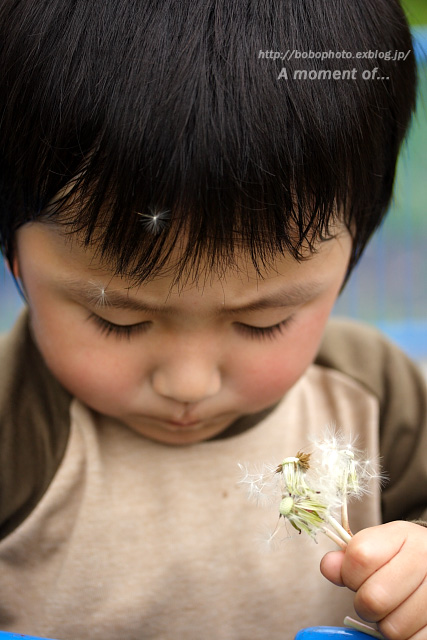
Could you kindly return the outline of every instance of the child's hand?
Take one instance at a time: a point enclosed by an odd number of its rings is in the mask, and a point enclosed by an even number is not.
[[[350,540],[346,550],[327,553],[321,561],[321,572],[330,581],[340,586],[345,586],[356,592],[354,607],[359,616],[366,621],[378,623],[378,627],[382,634],[391,640],[427,640],[427,528],[408,522],[398,521],[362,530]]]

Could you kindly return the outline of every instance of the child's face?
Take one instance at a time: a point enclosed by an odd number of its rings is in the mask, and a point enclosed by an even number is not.
[[[117,418],[140,434],[159,442],[176,445],[202,441],[219,433],[241,416],[257,412],[274,404],[294,385],[315,357],[324,327],[345,275],[351,250],[351,238],[344,229],[336,238],[319,244],[319,252],[299,264],[291,257],[278,257],[274,270],[264,271],[264,279],[258,278],[250,259],[242,253],[238,261],[239,270],[229,270],[224,274],[186,285],[183,289],[171,288],[172,277],[165,275],[135,287],[125,278],[115,277],[99,263],[92,249],[85,250],[76,242],[66,241],[55,227],[40,223],[30,223],[18,230],[15,273],[21,277],[28,297],[34,336],[50,370],[71,393],[96,411]]]

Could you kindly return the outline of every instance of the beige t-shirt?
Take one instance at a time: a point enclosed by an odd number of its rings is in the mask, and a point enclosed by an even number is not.
[[[185,447],[171,447],[147,440],[115,420],[100,416],[69,395],[47,370],[28,332],[27,320],[24,316],[0,349],[0,490],[0,629],[60,639],[138,640],[178,638],[193,639],[290,640],[301,627],[317,625],[340,625],[345,615],[352,615],[352,593],[329,584],[319,573],[318,565],[323,554],[335,546],[328,539],[318,535],[318,543],[284,525],[277,549],[267,552],[260,539],[277,526],[277,507],[264,509],[249,500],[240,482],[238,463],[276,463],[304,448],[331,423],[350,435],[358,434],[358,443],[373,458],[379,455],[391,481],[381,495],[379,486],[373,487],[372,493],[350,507],[350,519],[354,531],[389,519],[424,517],[427,501],[426,395],[424,381],[403,354],[383,340],[374,330],[347,323],[330,323],[317,361],[273,409],[241,419],[219,438]]]

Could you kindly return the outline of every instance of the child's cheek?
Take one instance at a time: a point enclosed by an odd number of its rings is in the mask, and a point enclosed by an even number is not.
[[[74,356],[61,376],[64,385],[71,389],[80,399],[87,402],[91,399],[104,401],[120,399],[124,400],[138,380],[136,373],[132,375],[133,367],[123,364],[127,361],[123,358],[117,358],[112,354],[94,351],[85,356],[83,352]]]
[[[253,410],[260,409],[278,401],[293,385],[303,373],[305,369],[300,361],[299,366],[294,366],[288,361],[278,362],[274,356],[270,358],[263,358],[252,371],[248,370],[240,380],[238,384],[238,390],[244,397]]]
[[[111,362],[106,362],[101,359],[97,361],[85,361],[78,357],[68,362],[66,366],[62,367],[60,362],[54,362],[52,368],[54,373],[61,383],[71,394],[82,402],[98,412],[113,415],[119,415],[133,405],[133,398],[137,397],[138,386],[136,377],[132,378],[128,373],[121,376],[120,366],[111,367]]]
[[[135,383],[136,374],[129,364],[129,359],[123,356],[123,350],[112,341],[108,342],[105,338],[101,341],[86,340],[84,332],[73,331],[73,327],[63,322],[58,318],[56,323],[38,322],[36,315],[33,319],[33,328],[38,346],[49,369],[66,389],[81,400],[96,409],[102,411],[102,407],[107,403],[123,402]]]
[[[289,376],[280,372],[270,371],[260,378],[250,378],[247,382],[244,392],[245,398],[253,411],[262,409],[276,402],[290,388],[291,384]]]
[[[308,320],[299,322],[288,335],[281,338],[276,342],[272,341],[253,361],[242,362],[240,369],[241,373],[237,385],[239,393],[243,395],[253,410],[261,408],[278,401],[300,378],[316,357],[328,314],[320,312]]]

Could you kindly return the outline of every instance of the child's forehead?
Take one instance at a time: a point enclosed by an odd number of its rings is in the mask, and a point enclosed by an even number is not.
[[[316,254],[308,255],[306,260],[299,262],[290,255],[277,255],[275,261],[261,269],[256,268],[247,250],[236,251],[233,263],[219,271],[210,268],[209,257],[200,260],[196,269],[187,273],[181,281],[175,282],[174,263],[179,260],[185,245],[184,236],[177,242],[165,268],[155,276],[141,283],[132,278],[117,274],[114,268],[100,258],[96,245],[85,247],[76,236],[64,235],[59,226],[40,223],[27,224],[20,232],[24,239],[21,250],[33,253],[42,271],[55,274],[54,279],[60,288],[87,297],[96,297],[96,292],[104,292],[111,302],[123,303],[125,298],[143,298],[154,306],[158,304],[172,306],[184,297],[196,303],[202,298],[210,298],[215,309],[250,306],[254,300],[275,298],[278,305],[287,300],[289,304],[308,298],[322,288],[322,278],[317,277],[326,264],[350,252],[351,244],[348,234],[327,242],[319,243]]]

